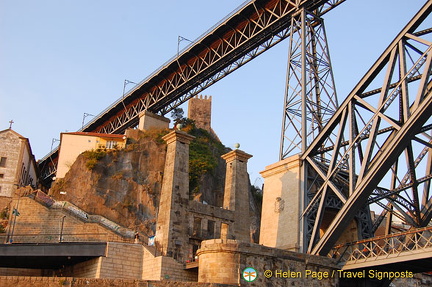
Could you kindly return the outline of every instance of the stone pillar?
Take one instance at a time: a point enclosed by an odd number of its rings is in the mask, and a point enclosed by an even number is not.
[[[189,200],[189,146],[190,142],[194,137],[182,131],[175,130],[163,137],[167,144],[166,160],[162,184],[156,231],[156,243],[158,248],[161,248],[162,255],[169,256],[181,262],[186,259],[188,250],[188,225],[187,208]]]
[[[300,205],[300,160],[298,154],[268,166],[261,173],[264,179],[263,201],[260,228],[260,238],[259,243],[266,246],[294,251],[298,251],[300,241],[300,218],[301,214]]]
[[[231,210],[235,212],[235,221],[232,226],[229,226],[229,232],[228,230],[229,237],[233,237],[237,240],[246,242],[250,242],[250,236],[249,195],[249,179],[247,171],[247,160],[253,156],[240,150],[235,150],[221,156],[227,163],[226,173],[225,188],[224,195],[223,208]]]
[[[164,129],[169,127],[170,120],[169,119],[159,115],[157,115],[148,111],[144,111],[139,114],[139,122],[138,129],[142,130],[159,129]]]

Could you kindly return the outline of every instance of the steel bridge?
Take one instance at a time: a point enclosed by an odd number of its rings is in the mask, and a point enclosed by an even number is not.
[[[327,256],[337,259],[340,265],[343,270],[356,270],[375,268],[382,270],[401,271],[410,270],[414,272],[424,272],[432,270],[432,262],[430,259],[432,256],[432,227],[425,227],[404,232],[387,235],[335,246]]]
[[[292,21],[293,17],[299,13],[300,9],[306,9],[314,12],[320,17],[346,0],[257,0],[248,2],[233,12],[172,58],[97,116],[80,130],[86,132],[115,133],[122,133],[128,128],[136,126],[139,120],[139,114],[144,110],[163,115],[185,102],[216,82],[290,36]],[[55,174],[58,154],[58,150],[54,150],[40,161],[40,165],[42,172],[42,181],[48,179]]]
[[[429,17],[432,10],[432,0],[428,0],[422,8],[404,28],[340,105],[337,100],[322,16],[345,0],[253,0],[246,3],[200,37],[87,124],[81,131],[108,133],[122,133],[126,129],[137,125],[139,114],[144,110],[164,115],[219,80],[285,39],[290,38],[289,63],[284,105],[285,115],[282,126],[280,159],[295,153],[301,153],[302,169],[301,173],[303,205],[302,227],[302,251],[326,256],[331,251],[341,233],[362,212],[367,214],[369,204],[378,204],[384,211],[375,223],[364,228],[370,236],[385,216],[395,215],[417,228],[425,227],[430,223],[432,216],[431,180],[432,176],[432,80],[432,21]],[[46,179],[54,175],[58,151],[54,151],[41,160],[40,166]],[[322,224],[329,200],[336,202],[333,206],[337,211],[328,228],[323,229]]]

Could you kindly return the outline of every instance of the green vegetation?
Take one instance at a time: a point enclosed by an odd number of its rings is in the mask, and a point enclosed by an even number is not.
[[[106,151],[101,149],[96,149],[98,150],[85,151],[83,154],[83,155],[86,159],[87,160],[85,165],[89,170],[93,170],[96,166],[99,160],[103,158],[107,153]]]
[[[6,207],[0,212],[0,219],[8,219],[9,209],[10,208]]]
[[[164,136],[169,133],[169,129],[155,129],[153,130],[145,131],[142,135],[143,138],[150,138],[154,140],[158,145],[163,144],[166,142],[161,138]]]
[[[263,191],[258,187],[254,185],[251,185],[251,193],[254,200],[260,212],[261,212],[262,207],[263,195]]]
[[[196,137],[190,144],[189,159],[189,177],[190,193],[192,197],[200,192],[200,181],[205,174],[212,174],[217,166],[220,156],[226,152],[226,147],[216,139],[206,130],[197,128],[192,120],[185,118],[187,119],[182,119],[181,123],[183,126],[182,130]]]

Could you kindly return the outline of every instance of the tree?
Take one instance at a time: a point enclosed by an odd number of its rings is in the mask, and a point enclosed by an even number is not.
[[[171,118],[174,120],[174,124],[176,124],[180,122],[183,118],[184,112],[182,108],[174,108],[171,112]]]

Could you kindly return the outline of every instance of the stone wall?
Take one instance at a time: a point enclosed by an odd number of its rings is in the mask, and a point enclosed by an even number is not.
[[[6,158],[6,163],[4,167],[0,167],[0,174],[3,174],[3,176],[0,180],[0,195],[5,196],[12,197],[17,187],[13,185],[18,183],[18,168],[20,168],[19,163],[21,155],[22,149],[22,142],[19,138],[16,133],[11,130],[5,130],[7,131],[2,131],[0,139],[2,147],[0,153],[0,157]]]
[[[263,202],[261,218],[261,226],[259,243],[267,246],[295,251],[299,251],[300,241],[300,226],[301,208],[300,203],[301,199],[300,180],[300,165],[299,156],[295,155],[271,165],[267,166],[265,171],[260,172],[264,179]],[[289,228],[290,232],[286,232]]]
[[[161,256],[157,256],[156,251],[153,246],[143,246],[142,278],[148,280],[160,280],[181,281],[198,282],[198,275],[196,270],[186,270],[184,264],[182,264],[170,257]]]
[[[6,196],[10,197],[14,196],[17,186],[15,185],[24,186],[30,185],[36,188],[37,184],[36,163],[33,155],[31,151],[29,140],[25,138],[11,129],[0,131],[0,158],[4,158],[4,161],[0,167],[0,174],[2,175],[0,178],[0,196]]]
[[[261,245],[241,242],[234,240],[215,239],[202,242],[200,250],[198,250],[199,260],[199,271],[198,282],[206,283],[211,282],[225,284],[238,284],[250,286],[337,286],[338,282],[336,274],[337,267],[334,260],[328,258],[293,252],[274,248],[266,247]],[[249,267],[254,268],[257,272],[252,282],[247,282],[242,276],[243,270]]]
[[[0,276],[43,276],[44,274],[43,270],[41,269],[34,269],[14,268],[0,268]],[[2,285],[0,284],[0,286],[4,286]]]
[[[157,115],[148,111],[144,111],[139,114],[139,120],[138,129],[142,130],[159,129],[164,129],[169,127],[170,120],[169,119],[162,116]]]
[[[100,271],[99,278],[103,278],[130,279],[130,278],[141,279],[142,274],[143,256],[143,246],[139,244],[118,243],[114,242],[108,242],[107,252],[106,257],[101,257]]]
[[[76,242],[77,241],[122,241],[133,242],[133,238],[124,238],[113,231],[97,223],[86,222],[75,215],[68,212],[62,209],[52,209],[44,206],[30,198],[26,197],[19,198],[19,205],[17,199],[14,199],[13,206],[18,206],[19,216],[13,215],[10,209],[9,223],[7,232],[0,235],[0,242],[6,242],[8,234],[10,239],[15,243],[50,243],[59,242],[61,231],[63,235],[62,241]],[[13,236],[10,235],[13,228]]]
[[[67,287],[77,286],[114,287],[166,287],[172,286],[183,287],[229,287],[234,285],[218,284],[212,284],[214,283],[205,284],[194,282],[183,282],[161,281],[129,280],[125,279],[97,279],[85,278],[63,277],[29,277],[7,276],[0,276],[0,286],[29,287],[27,286],[38,287],[56,287],[63,286]]]
[[[201,95],[190,99],[188,103],[188,118],[193,119],[195,122],[196,127],[204,129],[211,132],[211,110],[212,96],[203,96]]]
[[[84,278],[100,278],[100,267],[102,259],[100,256],[99,258],[95,258],[81,263],[79,263],[71,267],[70,268],[70,273],[68,274],[59,274],[56,276],[72,276]]]
[[[205,239],[220,238],[221,231],[221,227],[222,223],[230,225],[234,222],[234,212],[230,210],[210,205],[203,204],[199,202],[195,201],[190,201],[189,204],[188,214],[189,218],[189,236],[200,239]]]
[[[156,230],[156,242],[161,248],[163,255],[172,257],[181,263],[187,260],[189,246],[187,208],[189,201],[189,146],[190,142],[194,137],[184,132],[175,130],[163,137],[167,144],[166,160],[162,184]]]

